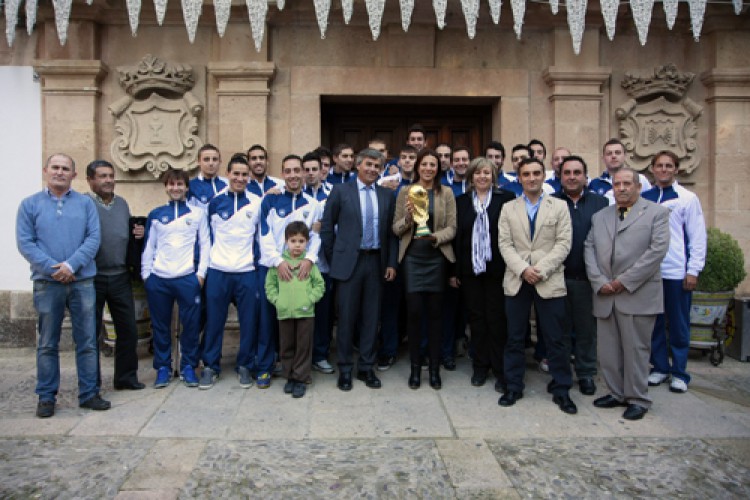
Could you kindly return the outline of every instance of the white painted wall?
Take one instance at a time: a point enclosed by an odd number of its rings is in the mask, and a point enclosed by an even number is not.
[[[19,290],[30,291],[32,287],[29,265],[17,251],[15,237],[15,220],[18,206],[22,199],[40,189],[42,185],[42,129],[40,84],[34,81],[33,67],[22,67],[0,66],[0,136],[0,151],[2,155],[0,162],[0,175],[5,186],[3,196],[0,196],[0,213],[4,214],[0,219],[0,234],[4,235],[0,244],[0,290]]]

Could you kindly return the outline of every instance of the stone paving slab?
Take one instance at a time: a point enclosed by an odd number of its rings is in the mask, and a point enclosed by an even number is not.
[[[489,447],[522,498],[592,498],[746,498],[750,497],[750,470],[747,465],[733,461],[719,448],[706,441],[694,439],[620,438],[598,438],[581,441],[573,439],[545,440],[489,441]]]
[[[320,498],[324,496],[335,498],[454,498],[454,490],[434,442],[430,440],[379,440],[294,441],[232,442],[210,441],[179,498]]]
[[[151,441],[140,439],[62,437],[48,437],[44,438],[0,439],[0,498],[80,499],[85,498],[113,498],[128,475],[144,457],[152,445]]]

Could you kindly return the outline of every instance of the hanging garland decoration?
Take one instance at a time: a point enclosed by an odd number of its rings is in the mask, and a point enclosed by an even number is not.
[[[553,14],[557,15],[561,2],[565,8],[574,51],[579,54],[585,26],[585,18],[588,0],[548,0]],[[245,0],[255,48],[260,52],[265,32],[266,19],[268,11],[268,0]],[[645,45],[651,20],[655,0],[629,0],[630,8],[641,45]],[[180,0],[189,41],[194,43],[202,8],[203,0]],[[66,43],[72,4],[72,0],[52,0],[58,37],[61,45]],[[22,0],[4,0],[4,12],[6,23],[6,39],[9,46],[13,45]],[[371,33],[374,41],[379,37],[386,0],[365,0]],[[685,0],[689,7],[693,38],[698,42],[702,30],[707,0]],[[599,0],[608,38],[614,39],[616,20],[620,4],[619,0]],[[480,0],[460,0],[466,24],[467,34],[470,39],[475,38]],[[213,0],[218,35],[223,38],[231,13],[232,0]],[[325,38],[332,0],[312,0],[322,39]],[[528,0],[511,0],[514,33],[520,39]],[[136,36],[138,28],[142,0],[125,0],[131,33]],[[402,29],[406,32],[409,28],[416,0],[399,0]],[[24,0],[27,34],[31,34],[36,23],[38,0]],[[446,25],[447,0],[431,0],[438,28],[442,30]],[[677,17],[679,0],[662,0],[668,28],[673,29]],[[502,0],[487,0],[492,21],[496,26],[500,20]],[[168,0],[153,0],[157,21],[160,26],[164,23]],[[352,17],[354,0],[341,0],[344,23],[348,25]],[[741,15],[743,7],[743,0],[731,0],[736,15]],[[279,10],[284,9],[286,0],[275,0]],[[95,0],[86,0],[87,5],[92,5]]]

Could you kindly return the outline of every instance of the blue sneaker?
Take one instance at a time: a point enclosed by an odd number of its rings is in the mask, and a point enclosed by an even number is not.
[[[164,366],[158,369],[156,379],[154,384],[154,388],[164,388],[168,386],[171,380],[171,368]]]
[[[256,383],[258,388],[261,389],[266,389],[270,387],[271,383],[271,375],[267,372],[265,372],[259,375],[258,375]]]
[[[190,366],[186,366],[182,371],[180,378],[183,382],[185,386],[190,387],[196,387],[199,385],[199,381],[195,373],[194,369]]]

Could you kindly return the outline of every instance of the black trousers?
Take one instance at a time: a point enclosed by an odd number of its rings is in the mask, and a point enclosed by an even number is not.
[[[137,329],[135,315],[135,309],[130,275],[127,272],[115,275],[97,275],[94,280],[96,295],[96,308],[97,340],[102,334],[102,321],[105,302],[108,306],[114,324],[116,339],[114,353],[115,357],[114,370],[114,384],[129,384],[137,381],[138,360],[137,353]],[[97,372],[98,383],[101,387],[101,372],[100,363],[98,363]],[[99,342],[97,342],[97,361],[99,358]]]
[[[443,293],[435,292],[416,292],[407,294],[407,323],[408,341],[411,364],[420,364],[423,319],[427,320],[427,342],[429,357],[429,367],[436,368],[440,365],[443,330],[441,308],[443,304]]]
[[[461,286],[465,300],[471,332],[471,342],[474,350],[473,367],[475,371],[486,373],[491,369],[498,380],[504,380],[504,352],[507,341],[507,321],[505,307],[505,299],[502,282],[502,278],[494,277],[483,273],[477,276],[471,275],[462,277]]]
[[[524,282],[516,296],[506,296],[506,310],[508,321],[508,339],[504,355],[505,381],[510,391],[522,391],[524,387],[525,363],[525,338],[532,302],[537,311],[541,325],[542,333],[547,349],[547,357],[553,381],[551,387],[553,395],[567,394],[572,382],[570,363],[570,342],[565,340],[565,297],[544,299],[538,294],[535,287]]]
[[[381,291],[383,281],[379,253],[375,252],[369,253],[360,252],[353,273],[347,281],[337,281],[338,326],[336,343],[337,347],[338,365],[341,373],[351,373],[353,365],[353,341],[355,330],[359,330],[359,351],[358,370],[366,371],[371,369],[375,361],[378,326],[380,315]]]

